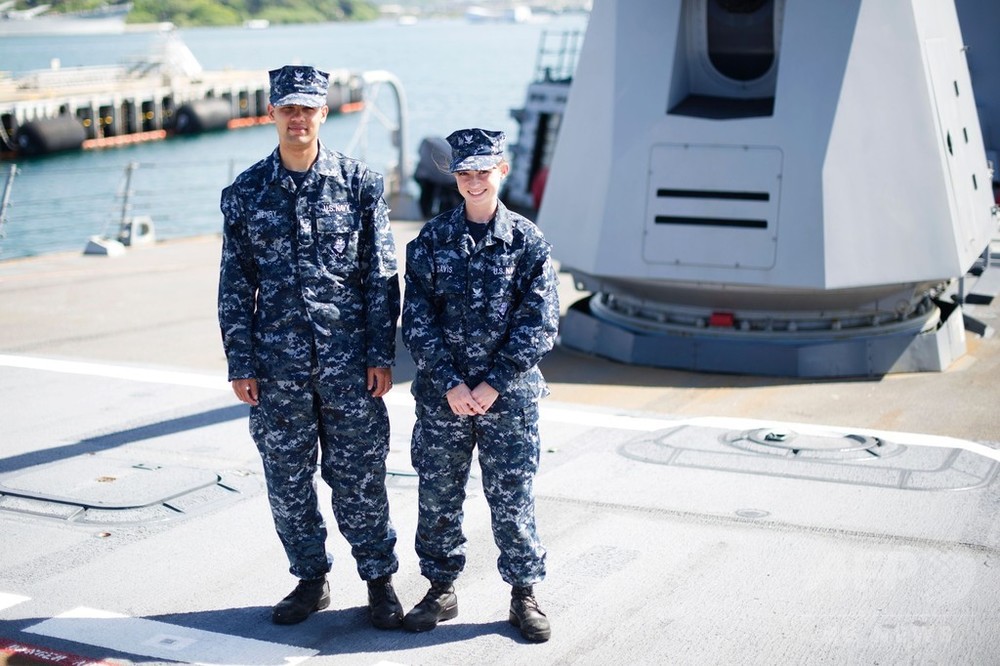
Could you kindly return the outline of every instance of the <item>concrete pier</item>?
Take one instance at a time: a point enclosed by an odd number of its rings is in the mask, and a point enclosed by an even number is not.
[[[199,131],[197,122],[210,119],[213,124],[209,129],[234,128],[266,120],[269,86],[268,73],[261,71],[204,71],[180,39],[168,38],[158,54],[130,65],[63,68],[54,63],[52,68],[14,77],[0,74],[0,152],[11,154],[31,149],[19,135],[28,123],[63,117],[75,118],[83,128],[83,148],[102,147],[128,142],[163,139],[170,134]],[[356,112],[363,102],[363,82],[360,74],[341,69],[331,71],[328,101],[332,113]],[[204,104],[214,100],[220,101],[212,107]]]

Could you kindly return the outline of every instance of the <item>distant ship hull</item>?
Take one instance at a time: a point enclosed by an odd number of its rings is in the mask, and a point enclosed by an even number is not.
[[[78,34],[119,34],[125,31],[127,15],[133,6],[129,3],[109,6],[102,9],[64,14],[40,15],[23,17],[9,16],[0,17],[0,37],[11,36],[61,35]]]

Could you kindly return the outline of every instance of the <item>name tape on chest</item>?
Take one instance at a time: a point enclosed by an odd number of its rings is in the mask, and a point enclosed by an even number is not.
[[[319,201],[314,206],[314,213],[318,216],[328,215],[338,213],[354,213],[351,204],[347,202],[327,201]]]

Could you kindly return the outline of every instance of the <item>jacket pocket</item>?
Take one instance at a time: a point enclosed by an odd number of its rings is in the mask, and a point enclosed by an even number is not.
[[[254,248],[256,256],[264,263],[275,261],[282,256],[286,256],[290,253],[292,232],[291,222],[286,218],[275,214],[270,216],[261,216],[250,223],[247,228],[249,239]]]
[[[346,213],[333,216],[316,218],[318,255],[322,264],[329,272],[339,275],[346,275],[358,269],[359,237],[360,226],[356,217]]]

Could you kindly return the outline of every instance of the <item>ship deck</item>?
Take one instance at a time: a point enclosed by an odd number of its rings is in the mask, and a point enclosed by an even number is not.
[[[272,626],[269,607],[294,586],[269,518],[259,459],[247,433],[246,410],[229,392],[215,313],[219,243],[215,236],[157,243],[111,258],[70,253],[0,263],[0,428],[3,444],[0,467],[0,655],[18,649],[47,664],[64,654],[109,663],[312,664],[994,663],[1000,650],[1000,577],[1000,410],[1000,340],[969,335],[969,352],[946,371],[870,379],[804,380],[721,375],[631,367],[557,348],[542,363],[553,393],[542,405],[542,463],[536,485],[540,530],[548,550],[548,578],[535,591],[554,628],[548,644],[527,644],[507,622],[508,591],[496,571],[488,513],[475,466],[465,510],[470,562],[457,585],[460,615],[426,635],[376,631],[365,621],[365,593],[343,539],[332,529],[332,606],[297,626]],[[406,608],[426,591],[412,546],[416,519],[416,484],[407,454],[414,409],[408,390],[414,367],[400,345],[395,388],[387,398],[393,428],[389,486],[401,567],[394,583]],[[993,301],[968,307],[965,315],[994,326],[1000,305]],[[394,222],[399,254],[420,223]],[[563,309],[582,296],[563,275]]]

